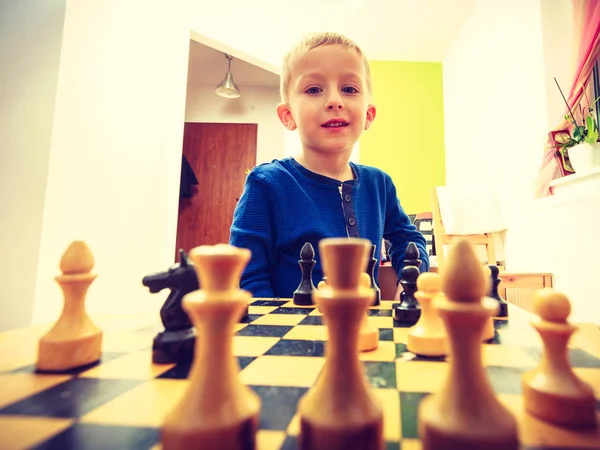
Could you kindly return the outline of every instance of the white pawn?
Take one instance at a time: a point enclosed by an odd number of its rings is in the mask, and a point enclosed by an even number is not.
[[[446,268],[442,274],[442,289],[446,295],[436,298],[436,306],[445,325],[448,336],[450,357],[448,373],[439,390],[423,399],[419,405],[418,413],[419,433],[423,450],[473,450],[477,449],[496,450],[517,450],[519,446],[517,423],[513,415],[498,399],[492,387],[482,364],[482,345],[481,338],[486,322],[494,311],[495,301],[486,297],[486,282],[477,257],[471,245],[466,240],[460,240],[451,247],[447,260]]]
[[[375,299],[375,291],[363,284],[360,274],[365,268],[371,244],[369,240],[354,238],[330,238],[319,241],[320,254],[328,275],[327,285],[316,290],[313,298],[323,313],[328,330],[329,340],[325,349],[325,362],[322,372],[313,386],[298,402],[298,413],[300,421],[299,450],[383,450],[385,446],[383,434],[383,407],[373,393],[358,355],[359,334],[362,322],[366,317],[366,311]]]
[[[568,358],[568,341],[577,328],[567,322],[571,309],[570,303],[566,296],[548,287],[536,292],[534,299],[534,310],[540,318],[531,324],[539,332],[544,344],[544,352],[539,367],[524,374],[522,378],[522,387],[525,410],[545,421],[569,428],[592,428],[597,426],[596,403],[593,390],[589,385],[578,378],[571,368]]]
[[[448,355],[448,338],[444,324],[432,302],[438,295],[441,295],[441,277],[437,274],[428,272],[420,275],[417,281],[417,285],[418,291],[414,294],[421,307],[421,314],[418,322],[408,330],[407,349],[411,352],[418,355],[433,357],[439,357]]]
[[[255,450],[261,405],[260,397],[239,380],[239,362],[233,355],[233,344],[234,326],[243,315],[251,297],[250,293],[239,288],[239,278],[251,256],[250,250],[219,244],[213,246],[200,246],[192,249],[188,255],[194,264],[201,288],[186,295],[183,299],[183,307],[198,330],[193,363],[188,377],[189,381],[187,390],[173,409],[166,415],[161,431],[162,449],[167,450],[175,449],[230,450]]]
[[[379,342],[379,329],[369,323],[367,314],[365,314],[362,320],[359,332],[358,349],[359,352],[367,352],[377,349]],[[361,273],[359,277],[359,284],[367,289],[371,287],[371,280],[368,273]],[[326,280],[321,280],[318,284],[317,289],[324,289],[327,285]]]
[[[87,290],[96,277],[92,271],[94,264],[94,258],[87,244],[82,241],[73,241],[62,256],[60,263],[62,274],[54,278],[63,290],[64,304],[62,312],[58,320],[50,330],[39,339],[36,366],[36,370],[43,372],[62,372],[96,363],[101,359],[103,334],[100,328],[96,326],[87,314],[85,305]]]

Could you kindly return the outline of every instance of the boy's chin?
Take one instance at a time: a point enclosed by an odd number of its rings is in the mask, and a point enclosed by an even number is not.
[[[351,153],[357,141],[350,139],[339,139],[331,139],[311,140],[303,141],[303,148],[326,154],[336,154]]]
[[[344,146],[320,145],[320,146],[311,147],[316,149],[320,153],[332,155],[337,154],[349,154],[353,151],[353,146],[348,147]]]

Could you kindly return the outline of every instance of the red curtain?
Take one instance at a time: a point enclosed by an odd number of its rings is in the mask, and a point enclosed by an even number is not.
[[[576,53],[575,74],[567,99],[568,104],[574,114],[581,101],[585,99],[584,92],[590,88],[590,81],[594,65],[600,56],[600,0],[572,0],[574,27],[574,48]],[[564,118],[549,134],[548,145],[546,149],[536,182],[535,193],[536,197],[541,197],[551,195],[550,182],[573,172],[568,159],[562,156],[558,148],[551,148],[557,144],[557,140],[563,130],[571,131],[572,123]],[[570,112],[565,105],[564,115]],[[594,100],[592,93],[590,101]],[[557,87],[557,96],[560,94]],[[564,92],[565,87],[561,86]]]

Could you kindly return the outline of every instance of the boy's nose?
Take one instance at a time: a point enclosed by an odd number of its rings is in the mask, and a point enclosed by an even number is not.
[[[328,110],[339,109],[343,109],[343,105],[341,101],[337,100],[327,101],[326,107]]]

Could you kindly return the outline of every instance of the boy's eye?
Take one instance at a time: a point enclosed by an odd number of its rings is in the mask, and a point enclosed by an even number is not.
[[[305,93],[310,94],[317,94],[321,92],[321,89],[317,87],[311,87],[307,89],[306,89]]]
[[[347,86],[342,89],[342,91],[345,93],[351,94],[356,93],[358,93],[358,90],[355,88],[351,86]]]

